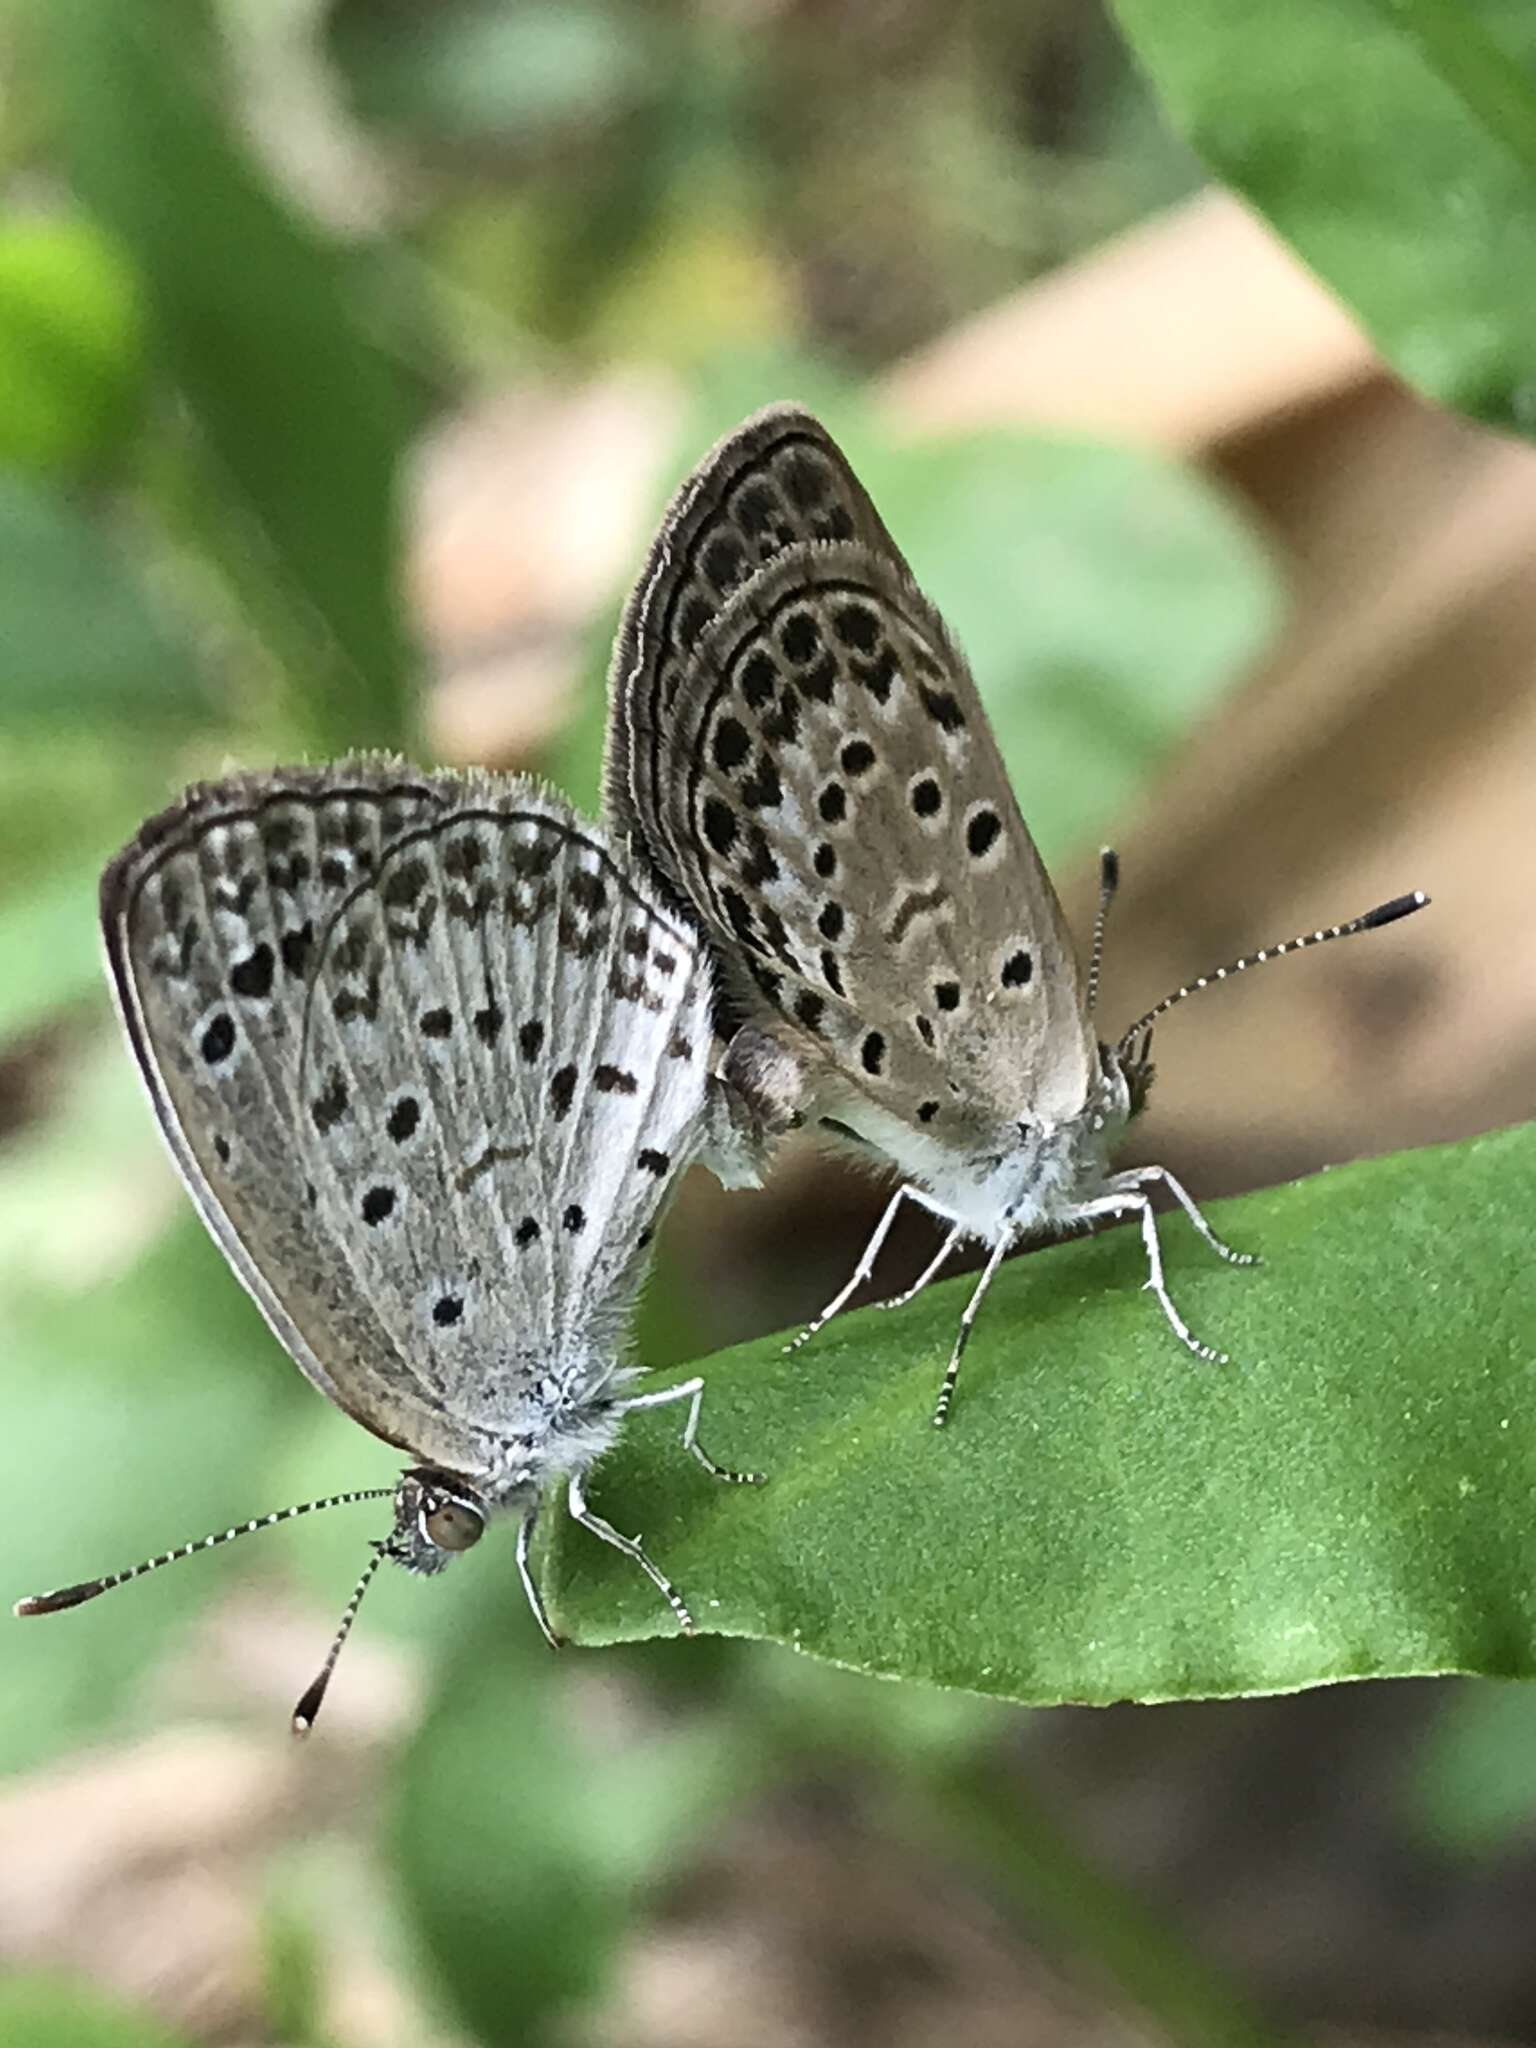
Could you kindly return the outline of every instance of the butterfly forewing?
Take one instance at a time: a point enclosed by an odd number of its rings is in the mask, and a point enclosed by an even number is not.
[[[641,1238],[696,1136],[705,1083],[707,989],[687,943],[566,808],[524,782],[427,776],[369,762],[237,780],[198,792],[146,829],[104,878],[103,914],[113,979],[157,1114],[203,1217],[295,1360],[327,1395],[381,1436],[453,1469],[476,1471],[515,1420],[516,1395],[536,1362],[557,1365],[623,1320]]]
[[[416,1446],[455,1436],[447,1421],[399,1365],[374,1308],[352,1283],[344,1248],[314,1217],[301,1134],[298,1076],[304,1002],[317,936],[361,869],[375,865],[390,837],[438,809],[443,800],[427,779],[347,763],[345,773],[295,771],[280,780],[259,775],[198,788],[147,826],[104,872],[100,902],[109,969],[128,1035],[162,1130],[203,1220],[292,1357],[327,1396],[389,1441]],[[356,1367],[365,1358],[378,1358],[389,1393],[381,1400]],[[272,1276],[291,1276],[280,1291]]]
[[[808,414],[777,407],[729,437],[679,492],[627,611],[614,664],[608,802],[670,886],[703,916],[727,961],[800,1041],[891,1117],[945,1131],[1024,1117],[1053,1121],[1081,1111],[1096,1067],[1075,958],[1055,894],[1021,818],[967,666],[829,435]]]

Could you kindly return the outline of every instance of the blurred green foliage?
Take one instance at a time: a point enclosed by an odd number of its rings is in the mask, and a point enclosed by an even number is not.
[[[0,1979],[0,2035],[11,2048],[187,2048],[187,2039],[91,1989],[39,1974]]]
[[[318,1402],[286,1363],[178,1198],[109,1020],[95,965],[95,879],[105,855],[183,782],[220,766],[370,745],[420,746],[423,674],[403,613],[401,463],[423,418],[512,373],[563,375],[644,353],[677,370],[692,413],[656,502],[715,435],[766,399],[791,395],[824,409],[971,655],[1039,838],[1053,857],[1091,845],[1262,646],[1276,616],[1275,585],[1256,542],[1202,483],[1139,453],[1006,436],[897,449],[866,402],[864,373],[1191,181],[1098,18],[995,6],[748,10],[628,4],[265,0],[16,0],[2,19],[16,59],[0,156],[21,206],[0,229],[0,1323],[11,1400],[1,1461],[13,1595],[116,1564],[287,1501],[388,1478],[396,1458]],[[486,2042],[535,2043],[605,1980],[624,1924],[686,1843],[772,1774],[817,1752],[848,1779],[937,1788],[994,1754],[1001,1713],[978,1699],[862,1683],[809,1662],[708,1643],[611,1653],[656,1704],[655,1722],[617,1755],[572,1710],[588,1660],[547,1658],[498,1559],[476,1557],[437,1587],[380,1582],[364,1623],[426,1646],[433,1690],[381,1831],[405,1921],[458,2023]],[[0,1764],[21,1769],[98,1731],[139,1729],[156,1714],[142,1682],[240,1561],[224,1550],[18,1640],[0,1706]],[[1083,1345],[1124,1324],[1124,1399],[1192,1401],[1205,1380],[1102,1277],[1131,1247],[1088,1247],[1008,1280],[1020,1294],[1081,1286]],[[358,125],[338,142],[334,215],[251,115],[249,80],[318,69]],[[167,2036],[65,1988],[14,1983],[0,1990],[0,2036],[21,2043],[163,2043]],[[664,1460],[657,1548],[678,1516],[679,1574],[724,1586],[732,1536],[694,1552],[684,1527],[695,1501],[660,1430],[641,1435],[614,1477],[618,1499]],[[340,1601],[373,1528],[361,1510],[262,1539],[307,1590]],[[273,2030],[317,2039],[317,1958],[298,1921],[274,1907],[265,1958]],[[578,714],[547,766],[590,803],[600,748],[608,619],[595,624]],[[894,1464],[934,1446],[922,1414],[938,1340],[907,1350],[881,1385]],[[1214,1326],[1249,1328],[1255,1365],[1281,1356],[1244,1279],[1186,1274]],[[980,1337],[947,1456],[987,1398],[1025,1403],[1034,1382],[989,1363]],[[644,1356],[689,1349],[686,1306],[663,1284],[645,1308]],[[1514,297],[1476,302],[1494,363],[1510,350]],[[815,1461],[774,1473],[773,1512],[822,1475]],[[1464,274],[1434,273],[1452,329]],[[1086,1365],[1052,1383],[1061,1402],[1085,1398]],[[571,1600],[604,1599],[582,1558]],[[1207,2014],[1181,2038],[1236,2038]],[[1415,301],[1423,358],[1441,331]],[[846,1400],[817,1366],[815,1400]]]
[[[1518,0],[1290,0],[1284,8],[1253,7],[1244,0],[1115,0],[1117,13],[1170,114],[1214,173],[1248,198],[1350,307],[1392,366],[1429,396],[1504,429],[1536,435],[1536,274],[1526,255],[1536,231],[1536,15]]]
[[[70,474],[109,453],[131,429],[145,369],[142,307],[138,302],[133,274],[109,241],[88,220],[20,220],[0,228],[0,462],[24,471]]]
[[[1452,1690],[1422,1750],[1413,1757],[1401,1788],[1405,1812],[1417,1837],[1441,1850],[1476,1861],[1526,1848],[1536,1819],[1536,1690],[1522,1685],[1469,1684]]]

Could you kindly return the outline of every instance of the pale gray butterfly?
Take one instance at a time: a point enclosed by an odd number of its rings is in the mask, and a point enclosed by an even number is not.
[[[540,1501],[558,1481],[573,1519],[643,1568],[687,1631],[688,1608],[647,1553],[592,1510],[587,1474],[633,1411],[686,1402],[682,1445],[716,1479],[751,1479],[716,1466],[698,1442],[701,1380],[643,1393],[619,1359],[654,1228],[684,1166],[703,1155],[730,1185],[755,1181],[753,1146],[739,1106],[710,1072],[712,979],[698,940],[601,836],[550,793],[520,777],[423,773],[396,759],[369,757],[200,785],[144,828],[103,875],[101,909],[110,981],[161,1130],[201,1217],[286,1350],[331,1402],[413,1460],[398,1483],[281,1511],[123,1571],[20,1603],[23,1614],[70,1607],[169,1560],[323,1506],[392,1497],[395,1520],[355,1590],[324,1666],[294,1715],[301,1732],[312,1722],[365,1588],[381,1560],[432,1575],[477,1541],[493,1514],[517,1516],[517,1569],[540,1628],[554,1642],[529,1559]]]
[[[761,1021],[746,1074],[787,1123],[802,1109],[882,1155],[904,1175],[851,1279],[797,1341],[815,1332],[863,1283],[904,1199],[929,1209],[949,1226],[937,1256],[895,1304],[912,1298],[964,1239],[981,1240],[989,1255],[960,1323],[933,1419],[943,1424],[976,1310],[1004,1255],[1026,1237],[1131,1214],[1139,1218],[1151,1289],[1175,1335],[1202,1359],[1225,1359],[1190,1333],[1166,1287],[1149,1187],[1161,1183],[1221,1258],[1249,1263],[1215,1236],[1184,1187],[1163,1167],[1110,1172],[1112,1147],[1147,1095],[1152,1021],[1186,995],[1249,966],[1243,958],[1174,992],[1108,1046],[1092,1024],[1104,921],[1117,870],[1106,853],[1089,972],[1082,974],[1057,896],[1022,819],[966,662],[831,436],[805,411],[780,405],[753,416],[715,448],[675,495],[623,617],[611,672],[606,798],[609,815],[672,895],[710,934],[739,1008]],[[1418,893],[1252,955],[1255,962],[1392,922],[1428,900]],[[765,1072],[764,1032],[777,1045],[777,1064]]]

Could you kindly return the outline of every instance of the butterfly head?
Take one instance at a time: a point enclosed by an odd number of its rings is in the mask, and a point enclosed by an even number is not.
[[[1145,1110],[1153,1081],[1157,1078],[1157,1069],[1151,1060],[1151,1032],[1145,1032],[1137,1047],[1127,1047],[1120,1054],[1107,1044],[1100,1044],[1100,1058],[1107,1072],[1111,1064],[1120,1071],[1126,1094],[1126,1122],[1130,1122]]]
[[[1113,1152],[1127,1124],[1140,1107],[1152,1069],[1128,1066],[1115,1049],[1100,1045],[1099,1072],[1080,1111],[1059,1127],[1056,1140],[1065,1162],[1063,1180],[1073,1203],[1100,1185]]]
[[[414,1573],[431,1576],[446,1569],[456,1555],[476,1545],[484,1531],[489,1508],[470,1483],[456,1475],[431,1468],[410,1468],[402,1474],[394,1493],[394,1529],[380,1548],[384,1557]]]
[[[1157,1070],[1151,1059],[1152,1033],[1149,1029],[1135,1046],[1113,1047],[1101,1041],[1099,1045],[1100,1079],[1095,1109],[1122,1124],[1134,1120],[1145,1108]]]

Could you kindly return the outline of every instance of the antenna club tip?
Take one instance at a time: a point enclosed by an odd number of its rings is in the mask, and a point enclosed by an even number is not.
[[[1099,855],[1102,885],[1107,889],[1112,890],[1118,887],[1119,877],[1119,857],[1116,849],[1110,846],[1102,846]]]
[[[320,1682],[311,1686],[296,1704],[290,1721],[294,1736],[301,1739],[309,1734],[316,1722],[325,1690],[324,1682]]]
[[[98,1581],[88,1581],[48,1593],[26,1597],[14,1603],[13,1614],[21,1618],[56,1613],[83,1604],[107,1589]]]
[[[1376,929],[1396,921],[1428,906],[1431,900],[1423,890],[1415,890],[1376,907],[1361,918],[1361,928],[1368,930]]]
[[[303,1741],[310,1735],[314,1724],[312,1720],[297,1709],[292,1716],[290,1724],[290,1731],[294,1740]]]

